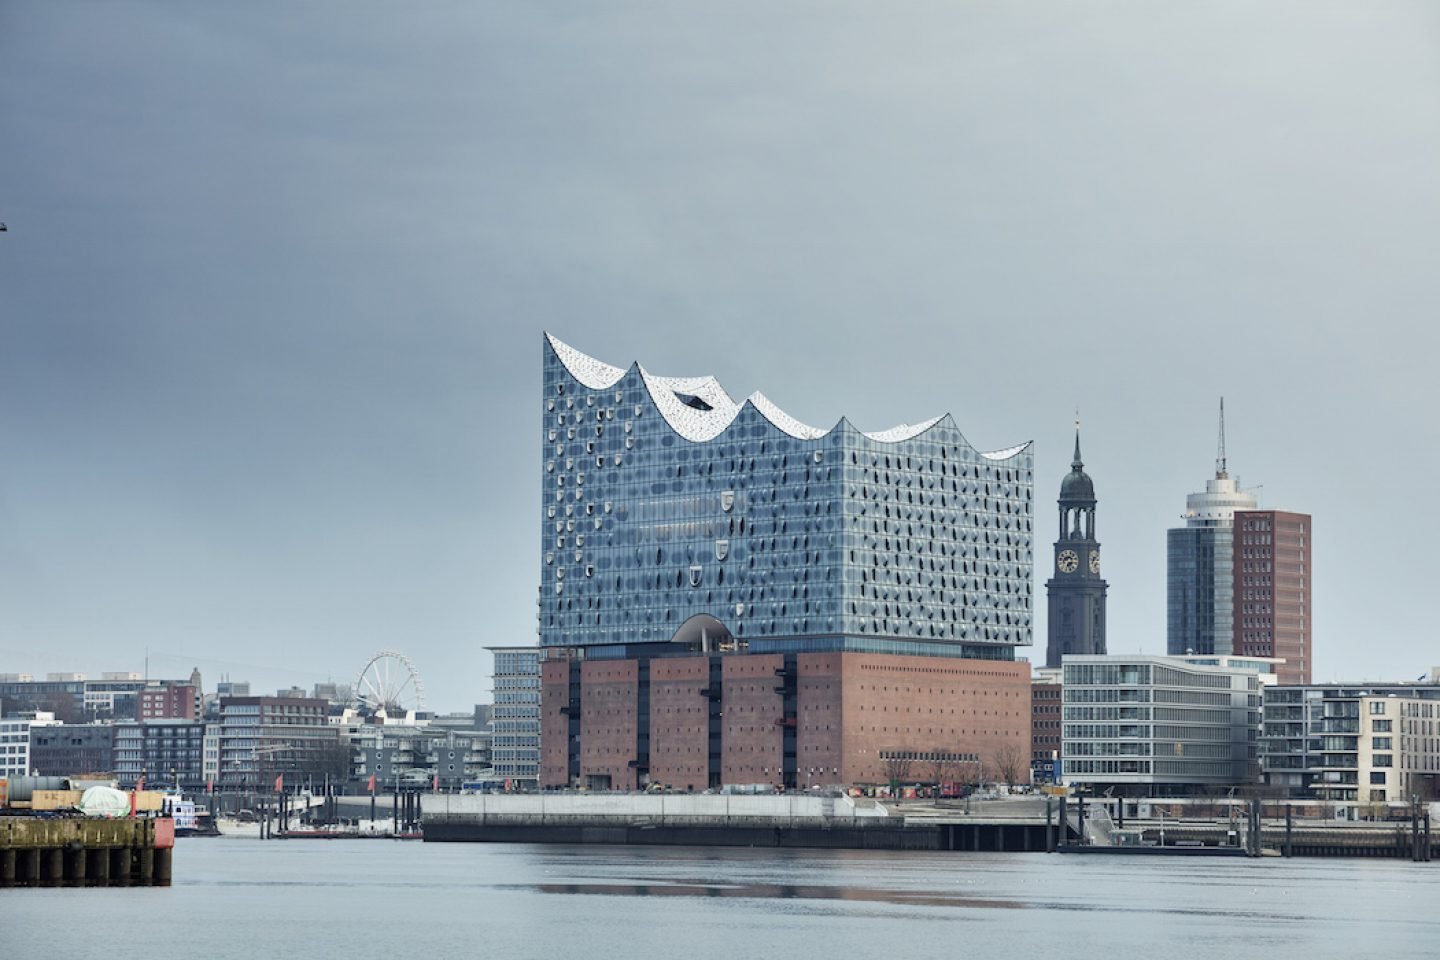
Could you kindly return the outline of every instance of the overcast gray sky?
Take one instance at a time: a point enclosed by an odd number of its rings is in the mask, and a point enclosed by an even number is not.
[[[1217,398],[1227,398],[1230,468],[1271,507],[1314,513],[1316,678],[1412,678],[1440,660],[1434,629],[1432,506],[1440,464],[1435,394],[1440,288],[1440,7],[1433,3],[551,3],[421,4],[7,3],[0,7],[0,298],[0,672],[142,670],[149,649],[151,675],[249,678],[261,688],[351,677],[381,647],[409,653],[439,710],[490,699],[486,645],[534,643],[538,572],[541,330],[601,359],[672,375],[714,374],[738,397],[759,388],[801,421],[876,429],[949,411],[982,450],[1036,441],[1037,659],[1042,659],[1054,495],[1068,465],[1075,408],[1098,495],[1112,652],[1165,649],[1165,532],[1213,470]]]

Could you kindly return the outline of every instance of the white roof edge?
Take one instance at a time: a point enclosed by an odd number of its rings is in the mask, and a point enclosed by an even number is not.
[[[925,432],[945,418],[941,415],[927,420],[915,425],[901,424],[883,431],[863,432],[864,436],[878,442],[893,443],[911,439]]]
[[[688,377],[670,377],[651,374],[641,365],[640,374],[653,402],[671,428],[691,442],[707,442],[723,433],[743,409],[744,403],[737,403],[714,376]],[[547,341],[572,377],[584,387],[594,390],[607,390],[622,379],[628,371],[589,356],[546,332]],[[788,414],[762,393],[757,391],[746,399],[761,416],[782,432],[796,439],[817,441],[833,431],[807,425]],[[862,433],[866,438],[883,443],[902,442],[918,436],[945,419],[943,415],[913,425],[901,424],[886,430]],[[994,461],[1007,459],[1029,446],[1028,442],[1005,450],[980,455]],[[700,410],[680,400],[677,394],[695,396],[710,406],[711,410]]]
[[[981,457],[991,460],[1004,460],[1009,459],[1014,456],[1023,451],[1030,446],[1030,441],[997,451],[980,452]]]
[[[573,378],[587,388],[597,390],[608,389],[624,377],[626,370],[600,361],[570,346],[547,332],[546,336],[551,347]]]
[[[830,430],[813,427],[795,419],[772,402],[763,393],[756,391],[747,399],[764,418],[782,431],[797,439],[813,440],[823,438]]]

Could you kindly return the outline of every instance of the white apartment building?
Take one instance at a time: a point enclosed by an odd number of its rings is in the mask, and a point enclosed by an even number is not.
[[[30,732],[32,728],[59,725],[52,714],[41,712],[33,719],[0,719],[0,777],[26,776],[31,774],[30,753]]]
[[[1267,782],[1292,796],[1339,802],[1389,802],[1440,796],[1440,684],[1432,683],[1376,685],[1292,685],[1275,687],[1265,690],[1261,761]]]

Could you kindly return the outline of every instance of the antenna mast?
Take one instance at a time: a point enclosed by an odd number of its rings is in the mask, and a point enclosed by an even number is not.
[[[1216,467],[1216,479],[1228,478],[1226,453],[1225,448],[1224,405],[1223,395],[1220,399],[1219,416],[1219,428]]]

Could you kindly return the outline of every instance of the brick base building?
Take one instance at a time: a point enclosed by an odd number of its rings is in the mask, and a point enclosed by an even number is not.
[[[542,750],[540,776],[542,787],[584,786],[594,789],[637,789],[652,782],[683,791],[726,785],[759,784],[788,789],[888,782],[904,769],[904,780],[924,780],[936,756],[969,763],[992,778],[1025,778],[1031,753],[1031,690],[1027,663],[856,653],[702,655],[624,660],[548,660],[541,665]]]

